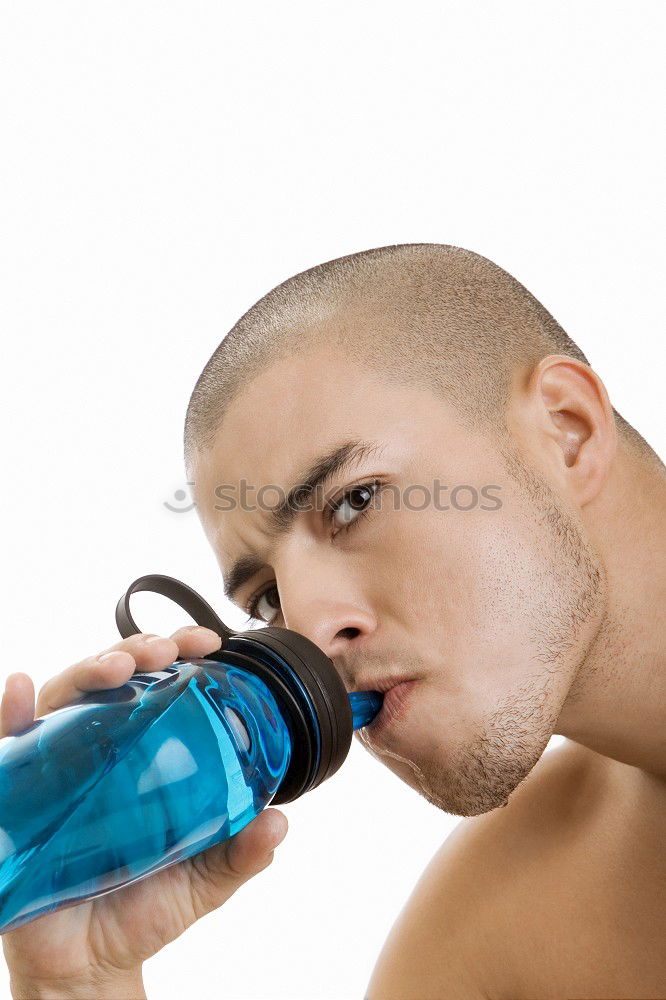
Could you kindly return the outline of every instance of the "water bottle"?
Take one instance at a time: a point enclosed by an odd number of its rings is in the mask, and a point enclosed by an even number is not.
[[[35,721],[21,733],[0,739],[0,933],[8,932],[48,912],[114,891],[227,839],[248,824],[266,805],[291,802],[336,773],[348,754],[353,731],[369,723],[381,707],[382,695],[376,692],[347,692],[331,661],[314,643],[293,630],[271,627],[234,634],[196,592],[172,577],[152,575],[137,579],[117,604],[116,619],[123,638],[139,631],[129,611],[129,596],[139,590],[152,590],[174,599],[201,625],[211,628],[224,639],[220,650],[206,657],[178,660],[165,670],[136,674],[120,688],[86,693],[76,702]]]

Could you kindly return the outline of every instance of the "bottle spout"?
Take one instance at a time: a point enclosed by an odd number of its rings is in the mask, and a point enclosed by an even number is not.
[[[352,712],[353,730],[356,730],[370,723],[375,717],[381,709],[383,701],[383,693],[374,691],[362,691],[358,692],[352,692],[348,695]]]

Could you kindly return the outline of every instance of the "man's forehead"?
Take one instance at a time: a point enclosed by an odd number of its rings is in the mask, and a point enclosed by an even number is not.
[[[324,451],[354,437],[377,438],[395,417],[397,387],[388,383],[376,373],[364,371],[344,363],[338,354],[329,350],[315,355],[316,365],[310,355],[276,363],[253,379],[230,404],[219,428],[211,450],[200,463],[201,478],[224,476],[226,482],[237,481],[243,477],[288,486]]]
[[[311,413],[311,419],[306,423],[293,418],[295,404],[286,398],[282,408],[261,406],[264,396],[247,397],[242,408],[230,408],[219,429],[211,449],[200,456],[196,467],[194,497],[200,512],[209,523],[204,525],[210,539],[212,525],[209,519],[220,512],[219,491],[225,484],[236,490],[250,486],[256,491],[263,487],[266,495],[273,486],[273,504],[278,490],[285,497],[296,483],[309,481],[315,465],[330,461],[334,452],[344,447],[390,445],[393,454],[404,459],[432,435],[433,419],[438,429],[437,438],[441,436],[445,414],[442,410],[443,401],[421,387],[390,384],[382,384],[380,393],[375,385],[361,385],[361,391],[348,393],[344,385],[334,387]],[[228,504],[224,509],[230,513],[214,520],[236,521],[235,514],[244,512]]]

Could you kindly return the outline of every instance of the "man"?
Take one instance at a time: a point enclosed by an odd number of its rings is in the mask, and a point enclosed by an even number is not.
[[[602,382],[552,316],[510,275],[475,253],[448,246],[417,244],[382,248],[334,260],[297,275],[271,291],[243,316],[213,354],[196,383],[185,421],[186,468],[204,530],[216,554],[229,596],[256,619],[296,630],[316,642],[333,661],[348,689],[392,690],[381,718],[356,734],[367,749],[438,808],[465,817],[428,866],[391,931],[368,986],[368,1000],[475,1000],[479,998],[666,997],[666,645],[662,628],[666,571],[666,469],[646,442],[612,407]],[[56,707],[73,695],[62,674],[41,691],[44,707]],[[107,683],[121,683],[135,663],[146,669],[146,652],[126,640],[114,647],[135,657]],[[130,970],[131,960],[103,950],[103,968]],[[568,738],[562,746],[541,757],[554,732]],[[273,491],[273,504],[257,502],[262,486]],[[25,983],[29,964],[12,950]],[[79,667],[79,684],[93,686],[93,678]],[[276,497],[291,500],[275,517]]]

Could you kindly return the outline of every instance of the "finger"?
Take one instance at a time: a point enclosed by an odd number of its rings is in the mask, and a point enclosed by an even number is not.
[[[201,657],[220,648],[222,643],[221,637],[212,630],[202,626],[185,626],[173,633],[171,638],[178,646],[180,657]]]
[[[109,646],[100,654],[119,650],[131,652],[140,670],[155,670],[170,665],[179,657],[201,656],[220,647],[222,638],[211,630],[201,626],[184,626],[175,632],[170,638],[146,633],[138,633]]]
[[[35,693],[33,681],[27,673],[11,673],[6,679],[5,687],[0,704],[0,737],[11,735],[21,732],[29,727],[35,719]]]
[[[142,633],[135,634],[114,644],[96,655],[91,656],[69,667],[49,680],[40,690],[36,710],[38,717],[70,704],[89,691],[102,690],[118,687],[127,682],[135,672],[159,670],[170,665],[180,656],[202,656],[221,645],[221,638],[210,630],[196,625],[178,630],[171,638]]]
[[[230,873],[246,878],[264,867],[275,849],[284,839],[288,831],[288,820],[284,813],[275,808],[264,810],[249,824],[223,844],[226,866]]]
[[[178,656],[177,644],[170,638],[149,633],[137,633],[113,644],[104,649],[97,655],[101,657],[107,653],[119,651],[129,653],[133,656],[138,668],[147,670],[158,669],[171,664]]]
[[[136,670],[136,661],[129,651],[117,650],[108,653],[91,656],[68,668],[47,681],[39,691],[36,708],[36,712],[39,717],[66,706],[77,700],[86,692],[120,687],[129,680]]]
[[[172,639],[144,633],[139,633],[119,641],[100,653],[89,657],[69,667],[49,680],[40,690],[36,708],[38,717],[73,703],[88,691],[103,690],[123,686],[135,672],[159,670],[172,664],[178,658],[178,646]]]

